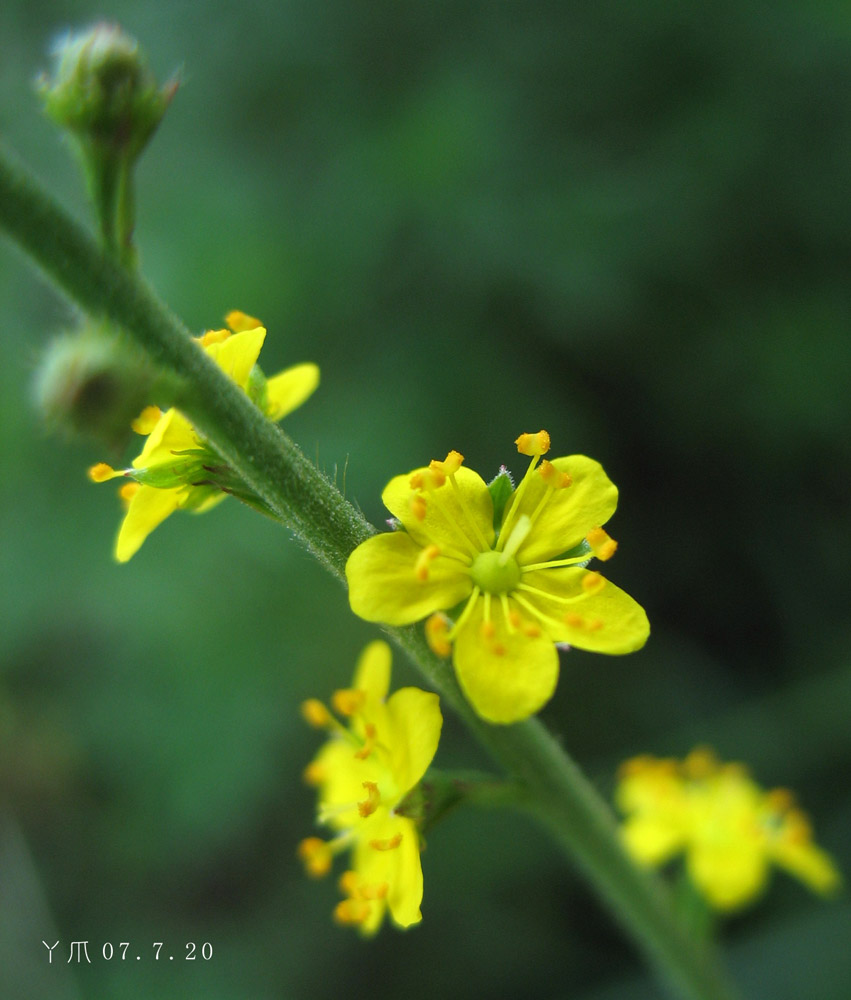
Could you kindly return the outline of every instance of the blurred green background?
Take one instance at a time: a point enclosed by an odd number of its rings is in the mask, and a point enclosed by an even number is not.
[[[543,716],[607,796],[618,760],[640,752],[682,755],[698,741],[751,764],[761,783],[796,788],[822,842],[851,873],[848,562],[851,196],[851,10],[846,3],[595,4],[540,2],[252,2],[7,0],[0,9],[0,133],[81,218],[88,212],[79,177],[57,133],[42,117],[31,85],[57,32],[106,16],[139,37],[161,79],[181,66],[184,84],[139,170],[139,243],[145,275],[194,330],[217,326],[231,307],[260,316],[270,329],[262,360],[267,373],[302,359],[320,363],[322,387],[285,427],[376,524],[386,479],[456,447],[488,478],[502,462],[521,470],[512,442],[521,430],[549,429],[555,455],[581,451],[600,459],[621,490],[612,578],[646,605],[654,630],[646,650],[624,659],[568,653],[557,695]],[[95,460],[122,461],[93,445],[47,437],[30,406],[32,376],[48,338],[74,322],[73,311],[10,245],[0,246],[0,513],[0,995],[12,998],[280,998],[481,996],[632,1000],[661,996],[612,921],[539,831],[511,814],[456,813],[428,839],[423,925],[404,935],[387,928],[369,945],[329,922],[336,887],[306,880],[293,851],[313,829],[313,797],[299,777],[319,742],[298,717],[299,701],[345,684],[361,645],[377,633],[349,613],[344,593],[280,529],[231,500],[203,518],[173,517],[126,567],[109,558],[120,515],[112,488],[88,484],[83,470]],[[849,900],[826,903],[779,876],[762,902],[724,926],[731,966],[750,998],[846,1000],[851,976]],[[488,766],[451,717],[439,755],[444,766]],[[124,941],[141,961],[104,961],[99,945]],[[71,940],[89,940],[92,965],[66,964]],[[183,961],[186,942],[213,945],[212,960]],[[397,657],[396,683],[418,682]],[[53,966],[41,941],[61,941]],[[176,960],[153,962],[153,941]]]

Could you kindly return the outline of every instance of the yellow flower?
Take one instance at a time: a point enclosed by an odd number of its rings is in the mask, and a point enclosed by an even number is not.
[[[120,563],[129,560],[152,531],[173,512],[180,509],[200,513],[210,509],[231,493],[262,506],[260,501],[246,492],[244,487],[209,444],[200,437],[186,418],[174,408],[161,412],[157,407],[147,407],[133,423],[133,430],[147,437],[144,447],[128,469],[116,470],[101,462],[89,469],[89,477],[96,483],[123,476],[128,480],[119,491],[127,510],[116,541],[115,556]],[[267,332],[260,321],[233,310],[225,319],[230,329],[209,331],[197,339],[203,349],[234,382],[245,390],[269,419],[277,421],[299,406],[314,392],[319,380],[319,369],[312,363],[296,365],[266,380],[256,363]]]
[[[319,877],[329,873],[334,855],[351,850],[351,869],[345,872],[339,884],[345,896],[333,913],[339,923],[356,926],[367,935],[377,932],[387,909],[396,925],[404,928],[420,922],[423,879],[420,858],[421,843],[416,821],[400,811],[400,806],[422,778],[436,753],[442,722],[437,695],[414,688],[402,688],[388,698],[392,654],[386,643],[377,640],[366,647],[357,663],[352,688],[335,692],[331,703],[338,714],[350,720],[345,728],[320,701],[310,700],[303,705],[303,715],[312,725],[329,730],[329,738],[304,774],[307,781],[319,789],[318,820],[337,834],[330,842],[314,836],[301,842],[299,852],[309,874]]]
[[[601,527],[615,511],[618,492],[598,463],[582,455],[539,461],[549,449],[548,433],[523,434],[516,442],[520,453],[531,457],[530,467],[515,491],[505,469],[489,487],[476,473],[462,466],[463,456],[452,450],[444,460],[391,479],[381,499],[404,530],[377,535],[358,546],[346,565],[352,611],[367,620],[402,626],[428,617],[425,633],[434,652],[453,656],[459,683],[478,714],[493,723],[513,723],[537,712],[553,694],[559,670],[556,642],[602,653],[625,654],[643,646],[650,627],[643,609],[623,591],[584,566],[593,558],[608,560],[617,546]],[[442,613],[459,606],[453,623]]]
[[[720,764],[710,750],[697,749],[683,761],[640,756],[623,764],[616,793],[617,804],[626,817],[622,832],[627,849],[640,863],[656,867],[678,854],[684,854],[689,878],[716,910],[735,910],[757,897],[767,885],[773,865],[788,871],[816,892],[826,895],[838,888],[841,878],[830,856],[813,843],[811,825],[788,791],[781,788],[766,792],[756,784],[742,764]]]

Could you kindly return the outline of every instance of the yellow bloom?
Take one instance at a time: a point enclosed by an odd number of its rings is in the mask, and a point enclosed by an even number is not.
[[[392,479],[382,494],[383,502],[404,529],[369,538],[352,553],[346,567],[352,611],[367,620],[402,626],[430,616],[425,633],[433,650],[443,656],[452,652],[459,683],[478,714],[493,723],[512,723],[535,713],[552,695],[558,678],[557,642],[601,653],[624,654],[640,648],[650,634],[644,610],[628,594],[584,566],[594,557],[604,561],[612,556],[617,545],[601,527],[614,513],[618,492],[598,463],[582,455],[539,461],[549,448],[548,433],[523,434],[516,442],[520,453],[531,457],[530,467],[515,491],[505,470],[489,487],[476,473],[462,466],[463,456],[453,451],[443,460]],[[442,613],[459,606],[453,622]]]
[[[129,480],[119,491],[127,510],[116,541],[115,556],[120,563],[129,560],[152,531],[173,512],[180,509],[200,513],[210,509],[231,492],[250,502],[260,502],[243,491],[244,487],[209,444],[200,437],[186,418],[174,408],[161,412],[157,407],[147,407],[133,423],[133,430],[147,437],[144,447],[128,469],[116,470],[102,462],[89,469],[89,477],[96,483],[123,476]],[[269,419],[277,421],[302,404],[314,392],[319,380],[319,369],[312,363],[296,365],[269,379],[265,378],[256,363],[267,332],[260,321],[234,310],[225,318],[230,329],[209,331],[197,339],[203,349],[234,382],[247,392]]]
[[[329,730],[329,738],[304,774],[307,781],[319,789],[318,820],[337,834],[330,842],[314,836],[301,842],[298,852],[309,874],[319,877],[329,873],[334,855],[346,850],[352,851],[351,867],[339,881],[345,897],[333,912],[338,923],[356,926],[366,935],[377,932],[387,909],[397,926],[406,927],[420,922],[423,879],[420,858],[421,843],[416,821],[398,810],[401,804],[421,780],[436,753],[442,722],[437,695],[414,688],[402,688],[388,698],[392,654],[386,643],[377,640],[366,647],[358,661],[352,687],[335,693],[331,703],[338,714],[350,720],[345,728],[320,701],[310,700],[303,705],[303,713],[309,724]]]
[[[716,910],[735,910],[757,897],[766,888],[773,865],[786,870],[818,893],[827,894],[839,887],[840,876],[830,856],[813,843],[811,826],[805,814],[795,806],[791,793],[781,788],[766,792],[756,784],[742,764],[720,764],[710,750],[696,749],[682,762],[640,756],[623,764],[616,793],[617,804],[626,817],[621,831],[628,850],[639,862],[654,867],[683,852],[691,880]]]

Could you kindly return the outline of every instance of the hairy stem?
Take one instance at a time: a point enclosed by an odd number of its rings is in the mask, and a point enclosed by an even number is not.
[[[75,302],[94,317],[106,317],[123,328],[160,364],[190,387],[177,405],[270,509],[331,572],[343,581],[347,555],[375,530],[298,449],[203,352],[186,329],[142,279],[99,250],[87,233],[0,149],[0,225]],[[677,921],[669,893],[656,877],[638,869],[623,852],[611,812],[563,749],[536,718],[510,727],[488,725],[475,715],[462,696],[449,663],[434,656],[425,643],[421,629],[413,627],[386,629],[520,788],[519,804],[539,821],[586,877],[674,995],[693,1000],[734,1000],[734,994],[708,945],[689,938]]]

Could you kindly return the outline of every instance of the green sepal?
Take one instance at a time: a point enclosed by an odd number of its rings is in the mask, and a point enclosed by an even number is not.
[[[503,465],[496,477],[487,486],[493,505],[493,530],[498,531],[502,523],[503,516],[507,502],[514,490],[514,485],[510,471]]]
[[[578,566],[583,568],[588,566],[594,557],[591,547],[584,538],[578,545],[572,548],[558,557],[560,559],[570,559],[588,556],[585,560],[576,564]]]
[[[261,412],[265,414],[268,410],[268,389],[266,377],[259,365],[255,364],[250,371],[246,389],[248,396]]]
[[[395,810],[397,814],[403,815],[415,821],[423,834],[430,830],[458,805],[465,802],[481,806],[504,806],[519,803],[520,793],[517,786],[497,779],[488,774],[470,771],[446,771],[430,768],[423,779],[405,798]]]
[[[131,469],[126,472],[128,476],[141,484],[160,489],[170,489],[178,486],[200,484],[210,478],[205,468],[205,461],[211,457],[211,453],[201,449],[174,453],[177,459],[167,464],[158,464],[147,468]]]

